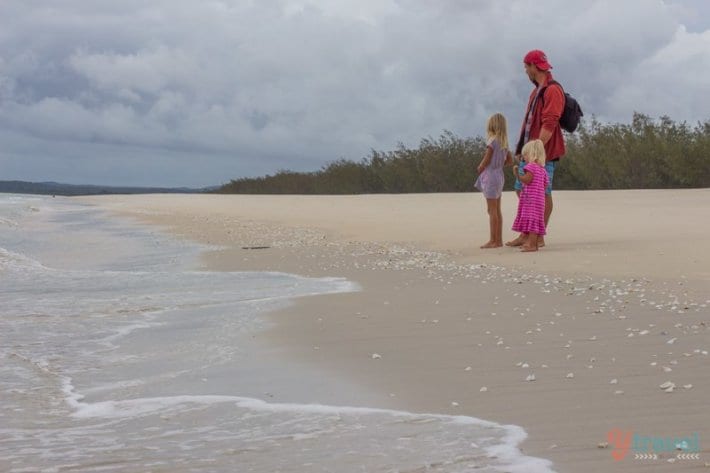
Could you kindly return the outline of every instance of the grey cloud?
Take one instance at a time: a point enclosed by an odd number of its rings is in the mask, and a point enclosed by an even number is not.
[[[530,2],[388,0],[212,1],[165,0],[108,2],[3,0],[0,16],[0,126],[7,139],[0,154],[0,178],[57,179],[63,162],[76,171],[66,176],[73,182],[150,183],[164,185],[208,185],[245,175],[257,175],[282,169],[309,170],[340,157],[359,159],[374,149],[391,149],[399,142],[414,146],[423,137],[448,129],[462,135],[482,134],[486,116],[500,110],[508,116],[511,135],[516,133],[530,85],[522,70],[522,56],[529,48],[545,49],[553,63],[556,77],[581,99],[586,112],[606,120],[628,121],[634,111],[691,120],[706,119],[709,102],[706,83],[697,79],[708,71],[707,25],[696,23],[690,34],[681,26],[689,8],[675,2],[651,4],[643,0],[566,2],[561,0]],[[659,98],[658,91],[681,81],[671,96]]]

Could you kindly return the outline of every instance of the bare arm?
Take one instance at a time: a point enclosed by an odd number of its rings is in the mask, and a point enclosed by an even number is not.
[[[525,171],[523,176],[519,176],[519,178],[520,182],[527,185],[528,184],[532,182],[533,178],[533,174],[529,171]]]
[[[510,151],[507,151],[506,158],[504,162],[504,166],[507,167],[512,165],[513,163],[512,155]]]
[[[493,151],[491,147],[487,147],[484,156],[477,169],[479,174],[483,172],[488,165],[490,164],[492,157]]]

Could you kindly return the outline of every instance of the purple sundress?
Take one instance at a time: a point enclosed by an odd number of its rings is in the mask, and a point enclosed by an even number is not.
[[[493,152],[490,163],[478,177],[474,185],[478,190],[482,192],[485,198],[490,199],[496,199],[501,197],[504,183],[504,178],[503,167],[507,154],[507,150],[501,147],[499,143],[494,137],[487,141],[487,146],[491,148]]]
[[[515,231],[523,233],[533,233],[539,235],[545,235],[546,231],[544,219],[545,203],[545,190],[548,184],[548,177],[545,168],[535,163],[530,163],[524,166],[524,170],[533,174],[533,180],[528,184],[524,184],[519,198],[517,214],[514,222],[512,228]]]

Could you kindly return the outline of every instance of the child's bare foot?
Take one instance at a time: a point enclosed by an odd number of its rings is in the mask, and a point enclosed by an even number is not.
[[[498,248],[504,246],[501,244],[503,243],[490,241],[479,247],[482,249],[487,249],[494,248]]]
[[[545,242],[543,237],[538,237],[538,248],[541,248],[545,246]]]
[[[518,237],[513,240],[506,242],[505,245],[511,247],[517,247],[522,245],[525,243],[526,237],[523,235],[519,235]]]
[[[533,252],[538,251],[538,247],[536,246],[523,245],[522,244],[520,252]]]

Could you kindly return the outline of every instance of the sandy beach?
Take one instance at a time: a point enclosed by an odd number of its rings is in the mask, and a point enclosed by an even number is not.
[[[228,271],[255,270],[281,271],[310,276],[339,276],[361,284],[360,292],[300,298],[292,306],[270,315],[276,326],[258,337],[277,354],[317,367],[325,377],[317,402],[338,404],[338,382],[354,382],[380,394],[377,407],[468,416],[524,427],[529,437],[520,447],[526,454],[551,460],[558,472],[643,471],[710,471],[710,414],[707,410],[710,387],[710,255],[705,249],[709,228],[710,189],[691,190],[557,191],[546,248],[525,255],[512,248],[479,250],[489,234],[484,199],[478,194],[323,196],[151,195],[84,197],[76,199],[154,225],[185,238],[222,247],[204,254],[205,268]],[[623,449],[607,433],[615,429],[648,438],[699,438],[699,459],[677,458],[679,451],[661,452],[656,459],[634,458],[638,451],[628,445],[623,460],[612,457]],[[504,238],[513,236],[509,229],[517,200],[514,193],[503,194]],[[292,393],[272,393],[278,402],[311,402],[315,399],[292,399]]]

